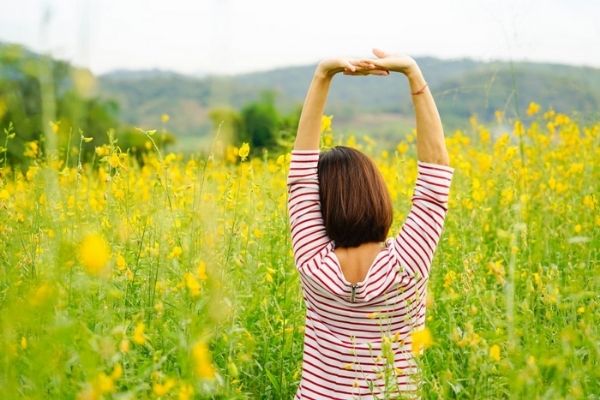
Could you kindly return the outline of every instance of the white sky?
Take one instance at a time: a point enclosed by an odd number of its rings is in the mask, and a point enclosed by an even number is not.
[[[346,1],[330,0],[0,0],[0,41],[21,43],[37,51],[49,51],[54,55],[101,73],[117,68],[136,69],[158,68],[190,73],[231,73],[261,70],[282,66],[312,63],[324,57],[340,55],[369,56],[372,46],[417,56],[428,55],[449,58],[468,56],[481,60],[502,59],[544,61],[600,67],[600,0],[412,0]],[[43,24],[44,10],[50,10],[48,22]]]

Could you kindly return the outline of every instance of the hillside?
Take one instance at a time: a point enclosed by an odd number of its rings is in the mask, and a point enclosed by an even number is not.
[[[483,121],[492,120],[496,110],[503,110],[509,118],[523,112],[530,100],[563,112],[576,112],[583,119],[597,118],[600,105],[600,69],[555,64],[522,62],[480,62],[468,59],[445,60],[428,57],[417,59],[437,101],[446,129],[454,129],[465,125],[468,117],[474,113]],[[207,113],[210,108],[219,105],[227,105],[237,108],[254,99],[264,90],[274,90],[277,94],[278,107],[286,111],[302,103],[315,65],[281,68],[268,71],[228,76],[212,76],[197,78],[166,71],[117,71],[100,77],[102,94],[119,100],[123,119],[132,124],[152,126],[159,124],[162,112],[171,115],[170,128],[179,136],[205,136],[210,130]],[[372,134],[376,136],[395,135],[412,124],[413,118],[407,84],[403,76],[396,74],[385,78],[339,76],[334,79],[325,112],[335,115],[335,126],[338,130]]]

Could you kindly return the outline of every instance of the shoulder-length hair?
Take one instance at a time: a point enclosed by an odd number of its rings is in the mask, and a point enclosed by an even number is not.
[[[393,212],[392,201],[382,176],[375,164],[368,156],[356,149],[344,146],[335,146],[329,150],[320,153],[318,163],[319,194],[326,233],[333,240],[336,247],[355,247],[368,242],[380,242],[385,241],[393,219]]]

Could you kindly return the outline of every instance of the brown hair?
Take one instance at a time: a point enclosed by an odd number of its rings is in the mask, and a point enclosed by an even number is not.
[[[393,210],[390,196],[382,176],[375,164],[368,156],[356,149],[344,146],[336,146],[320,154],[318,164],[318,176],[320,192],[321,209],[327,234],[334,242],[336,247],[355,247],[368,242],[380,242],[385,241],[393,219]]]

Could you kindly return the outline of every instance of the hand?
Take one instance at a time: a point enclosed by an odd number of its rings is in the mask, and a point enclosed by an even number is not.
[[[343,71],[345,75],[378,75],[385,76],[389,75],[389,71],[385,69],[379,68],[369,59],[332,58],[328,59],[325,59],[320,62],[317,67],[317,72],[329,77],[331,77],[336,74]]]
[[[377,68],[402,73],[408,76],[413,73],[419,71],[419,68],[415,60],[410,56],[397,53],[389,53],[374,47],[373,52],[377,59],[369,59],[372,65],[373,63]]]

